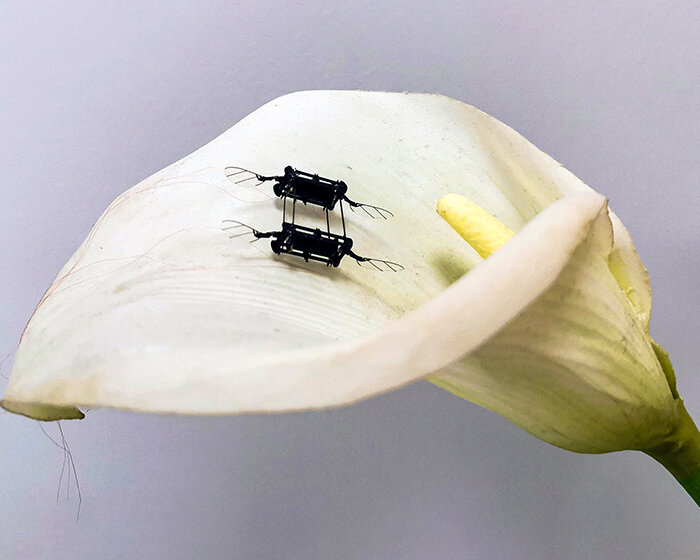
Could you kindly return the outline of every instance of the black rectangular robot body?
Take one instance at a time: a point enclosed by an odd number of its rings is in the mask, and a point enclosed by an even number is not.
[[[281,232],[274,232],[271,242],[271,248],[275,254],[290,254],[303,257],[307,261],[312,260],[322,262],[329,266],[338,267],[343,257],[351,252],[353,242],[350,238],[323,231],[316,228],[311,228],[283,221]]]
[[[348,189],[347,185],[342,181],[337,181],[296,170],[289,166],[285,170],[284,176],[276,178],[276,183],[273,187],[274,194],[279,197],[285,197],[308,204],[318,205],[328,210],[333,210],[338,201],[343,200]]]

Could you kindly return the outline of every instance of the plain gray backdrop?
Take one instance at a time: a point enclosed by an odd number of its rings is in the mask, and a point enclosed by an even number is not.
[[[0,373],[7,377],[20,333],[46,287],[110,201],[128,187],[203,145],[269,99],[299,89],[347,89],[438,92],[470,103],[506,122],[606,196],[629,229],[651,274],[654,292],[652,335],[670,351],[689,411],[700,420],[699,333],[699,159],[700,9],[697,2],[413,1],[298,2],[238,1],[40,2],[0,1],[0,156],[1,182],[0,357],[10,354]],[[77,466],[83,501],[78,524],[74,482],[66,496],[67,473],[58,484],[64,454],[41,433],[38,422],[8,414],[0,414],[0,556],[4,559],[265,559],[694,560],[700,546],[700,510],[666,471],[639,452],[585,457],[550,447],[494,414],[422,382],[341,410],[260,417],[190,418],[92,410],[84,421],[62,423]],[[56,438],[56,424],[44,428]]]

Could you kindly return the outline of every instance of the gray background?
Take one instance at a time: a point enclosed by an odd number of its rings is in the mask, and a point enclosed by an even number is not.
[[[439,92],[468,102],[505,121],[608,197],[630,230],[651,274],[655,295],[652,334],[671,352],[689,411],[700,419],[698,237],[700,11],[697,2],[463,2],[286,2],[37,2],[24,0],[0,2],[1,255],[0,352],[12,353],[23,327],[50,280],[85,236],[106,205],[126,188],[201,146],[269,99],[294,90],[327,88]],[[77,466],[84,500],[79,524],[74,487],[56,503],[63,454],[42,434],[36,422],[8,414],[0,414],[0,556],[10,559],[121,558],[208,559],[697,559],[700,512],[671,477],[642,453],[582,456],[555,449],[529,436],[499,417],[423,382],[349,408],[321,413],[208,419],[154,416],[112,411],[91,411],[85,421],[63,423]],[[0,372],[9,375],[11,355]]]

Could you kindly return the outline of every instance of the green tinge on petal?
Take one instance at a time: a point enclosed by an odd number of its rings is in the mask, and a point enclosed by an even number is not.
[[[666,377],[669,387],[674,398],[678,398],[679,396],[676,386],[676,378],[674,369],[669,356],[665,349],[651,338],[651,344],[662,370]]]
[[[22,415],[34,419],[42,421],[49,421],[75,419],[83,419],[85,415],[78,409],[72,406],[61,406],[33,403],[26,403],[4,399],[0,401],[0,406],[7,411]]]
[[[642,323],[648,331],[652,303],[651,298],[651,286],[648,272],[637,252],[627,230],[614,212],[610,211],[609,215],[613,225],[614,235],[614,245],[608,260],[610,271],[627,298],[634,312],[636,319]]]

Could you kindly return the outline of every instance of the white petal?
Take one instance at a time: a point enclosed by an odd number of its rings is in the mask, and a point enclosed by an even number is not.
[[[455,361],[502,328],[555,280],[602,206],[602,198],[508,127],[474,108],[440,96],[355,92],[306,92],[282,97],[264,106],[208,145],[129,190],[113,202],[52,285],[24,332],[3,406],[31,415],[31,403],[58,406],[110,406],[161,412],[204,413],[287,410],[343,404],[402,385]],[[396,218],[385,221],[347,213],[348,230],[358,254],[400,261],[407,269],[397,274],[373,272],[347,260],[336,270],[290,258],[273,258],[265,240],[252,245],[241,239],[231,239],[219,228],[223,219],[238,219],[263,231],[280,228],[280,204],[263,184],[259,190],[231,183],[223,168],[234,164],[265,174],[277,174],[287,165],[347,181],[353,199],[392,209]],[[448,289],[444,288],[480,261],[434,212],[434,204],[445,191],[465,194],[520,233],[496,254]],[[320,219],[307,209],[306,220]],[[424,304],[416,312],[391,321]]]

